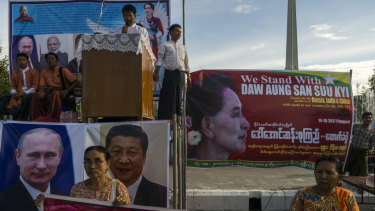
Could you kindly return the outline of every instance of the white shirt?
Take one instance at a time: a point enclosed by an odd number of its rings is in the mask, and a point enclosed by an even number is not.
[[[144,37],[145,41],[146,48],[151,55],[150,55],[152,60],[154,61],[156,60],[151,48],[150,43],[149,35],[147,30],[146,29],[142,27],[137,25],[134,23],[132,26],[128,27],[127,35],[128,34],[140,34]],[[122,34],[122,28],[125,26],[121,26],[121,27],[116,28],[114,32],[116,34]],[[154,62],[153,63],[154,65]]]
[[[23,179],[21,175],[20,178],[20,179],[24,186],[31,196],[33,200],[35,200],[39,194],[43,193],[45,194],[47,194],[45,193],[50,194],[50,184],[48,184],[48,187],[46,191],[45,192],[41,192],[41,191],[36,189],[31,186],[25,181]],[[41,210],[40,206],[39,208],[38,206],[38,210]]]
[[[27,67],[23,69],[19,69],[22,71],[23,77],[23,89],[22,87],[23,91],[27,94],[30,94],[35,92],[35,89],[33,88],[28,89],[26,81],[26,77],[25,73],[29,70],[29,67]],[[10,90],[10,94],[12,94],[12,95],[18,92],[16,91],[18,90],[12,89]]]
[[[146,29],[142,27],[137,25],[134,23],[132,26],[128,27],[128,31],[127,34],[139,34],[143,35],[149,45],[150,42],[149,37],[149,35]],[[114,32],[116,34],[122,34],[122,28],[125,26],[121,26],[121,27],[116,28]]]
[[[30,57],[29,58],[29,64],[31,68],[34,68]]]
[[[141,181],[143,177],[142,178],[142,174],[137,180],[136,182],[131,185],[126,187],[128,191],[130,198],[132,204],[134,204],[134,200],[137,193],[138,188]]]
[[[164,62],[164,68],[172,71],[176,69],[186,72],[190,72],[190,70],[188,62],[188,57],[187,52],[185,46],[179,43],[172,40],[170,40],[161,45],[158,51],[158,60],[156,64],[157,66],[161,66]]]

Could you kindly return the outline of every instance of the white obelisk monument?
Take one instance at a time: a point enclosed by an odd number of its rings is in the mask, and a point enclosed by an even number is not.
[[[286,61],[285,70],[298,70],[298,56],[297,35],[296,14],[296,7],[295,0],[288,0],[288,9],[287,30],[287,35],[286,56]]]

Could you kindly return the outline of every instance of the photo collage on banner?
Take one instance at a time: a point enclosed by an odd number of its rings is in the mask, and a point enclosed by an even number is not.
[[[134,195],[131,203],[137,205],[161,207],[168,207],[169,173],[169,121],[151,121],[149,122],[99,123],[95,124],[57,123],[52,124],[9,122],[1,124],[0,155],[0,206],[12,207],[16,210],[22,208],[18,206],[33,206],[33,201],[28,193],[27,185],[35,188],[50,184],[50,194],[70,196],[72,186],[89,178],[84,171],[84,152],[86,148],[96,145],[107,146],[110,158],[108,175],[121,181],[127,186],[130,196]],[[22,194],[26,196],[25,204],[16,202]],[[14,201],[4,202],[8,199],[14,197]],[[60,149],[59,140],[63,143]]]
[[[287,166],[296,166],[308,169],[313,169],[315,160],[323,155],[333,155],[344,161],[350,142],[353,108],[350,74],[337,72],[281,71],[204,70],[192,73],[192,84],[188,87],[187,96],[188,158],[188,165],[198,167],[214,167],[234,165],[240,165],[252,167],[269,168]]]
[[[9,45],[10,59],[10,66],[12,71],[18,69],[15,58],[18,53],[26,53],[29,57],[29,67],[31,67],[39,72],[48,67],[44,55],[49,52],[54,52],[59,56],[58,66],[68,68],[82,83],[82,62],[77,57],[77,50],[82,34],[92,34],[98,31],[98,24],[101,5],[101,1],[90,0],[86,1],[69,1],[65,0],[57,1],[47,1],[35,0],[28,1],[10,0],[9,27],[11,37]],[[150,0],[138,1],[131,1],[117,0],[104,3],[100,23],[99,31],[104,34],[113,33],[119,27],[123,26],[124,22],[121,10],[125,4],[131,4],[136,8],[137,13],[135,22],[147,29],[150,37],[150,43],[154,54],[157,57],[158,46],[168,39],[168,28],[170,24],[170,15],[169,0],[149,1]],[[164,70],[161,70],[159,83],[154,81],[154,96],[158,96],[160,91]],[[75,95],[80,97],[82,92],[81,87],[75,90]]]

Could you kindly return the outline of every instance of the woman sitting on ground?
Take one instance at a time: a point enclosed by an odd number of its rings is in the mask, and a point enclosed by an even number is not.
[[[94,199],[102,201],[109,201],[113,202],[113,206],[126,205],[130,204],[130,198],[127,189],[123,183],[116,179],[111,179],[105,174],[109,167],[108,162],[108,155],[106,152],[104,147],[100,146],[91,146],[86,149],[84,155],[84,166],[86,173],[89,178],[86,180],[78,183],[73,186],[70,194],[72,197],[81,198]]]
[[[325,156],[318,159],[315,164],[315,169],[314,173],[317,184],[311,187],[303,188],[296,193],[290,206],[290,211],[300,211],[333,210],[342,210],[359,211],[359,208],[357,204],[354,196],[352,192],[344,188],[338,187],[341,183],[343,176],[343,168],[341,163],[339,159],[335,157],[331,156]]]

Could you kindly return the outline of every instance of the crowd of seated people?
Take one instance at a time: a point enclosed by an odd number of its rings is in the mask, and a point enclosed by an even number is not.
[[[35,120],[42,117],[46,117],[58,121],[60,117],[63,102],[68,100],[71,93],[80,84],[77,79],[67,68],[63,68],[57,65],[59,59],[58,55],[52,52],[50,52],[44,55],[48,65],[48,68],[44,68],[39,75],[38,71],[30,67],[28,55],[24,53],[17,54],[16,59],[19,68],[12,72],[10,89],[10,94],[5,95],[0,97],[0,119],[5,120],[21,120],[19,121]]]

